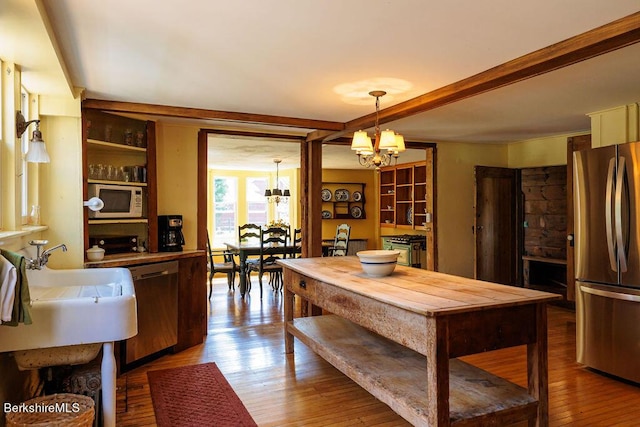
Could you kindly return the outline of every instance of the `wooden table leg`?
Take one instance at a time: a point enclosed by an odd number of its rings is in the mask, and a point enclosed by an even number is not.
[[[289,354],[294,352],[294,336],[288,332],[287,325],[288,323],[293,321],[294,317],[294,298],[295,294],[291,291],[289,289],[287,285],[291,280],[291,274],[290,270],[285,268],[283,274],[284,304],[284,327],[285,349],[285,353]]]
[[[549,424],[548,411],[549,407],[548,398],[548,349],[547,326],[547,313],[546,304],[537,304],[536,309],[536,333],[537,339],[535,343],[528,344],[527,349],[528,390],[531,396],[538,400],[537,422],[533,425],[540,427],[547,427]]]
[[[240,249],[239,258],[240,263],[239,274],[240,278],[239,279],[239,284],[241,296],[243,299],[246,292],[246,259],[247,257],[245,252]]]
[[[449,389],[449,364],[448,341],[448,323],[446,319],[441,317],[431,317],[427,319],[427,334],[426,338],[427,344],[426,367],[427,365],[427,384],[428,426],[450,426]]]

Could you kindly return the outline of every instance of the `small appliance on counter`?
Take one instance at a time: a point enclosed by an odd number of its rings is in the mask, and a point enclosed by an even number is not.
[[[183,234],[182,233],[182,215],[158,215],[159,243],[159,251],[164,252],[177,252],[182,251],[182,247],[185,243]]]
[[[130,252],[134,252],[137,250],[138,242],[138,237],[134,235],[95,235],[89,237],[89,243],[90,247],[97,246],[100,248],[104,249],[106,255],[113,254]]]

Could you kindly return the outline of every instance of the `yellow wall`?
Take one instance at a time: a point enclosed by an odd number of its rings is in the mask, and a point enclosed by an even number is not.
[[[508,163],[507,145],[447,143],[438,143],[437,148],[437,217],[438,271],[466,277],[474,277],[474,237],[472,230],[474,223],[474,166],[479,165],[488,166],[507,167]]]
[[[498,145],[484,145],[449,143],[439,143],[437,149],[437,207],[438,269],[443,272],[472,278],[474,274],[475,239],[472,230],[474,223],[474,179],[473,170],[475,165],[517,168],[537,167],[566,164],[567,138],[578,134],[568,134]]]
[[[80,117],[44,116],[42,120],[41,129],[52,163],[38,165],[38,174],[40,189],[41,217],[42,223],[47,225],[50,229],[43,233],[43,238],[49,240],[49,247],[63,242],[68,247],[68,252],[64,253],[60,251],[54,253],[49,260],[49,266],[53,268],[82,268],[84,257],[83,221],[82,192],[82,160],[81,121]]]
[[[195,249],[197,244],[197,162],[198,134],[199,128],[191,126],[184,126],[159,123],[156,128],[157,142],[157,167],[158,215],[180,214],[183,218],[183,232],[185,240],[185,249]]]
[[[508,147],[508,167],[513,168],[525,168],[546,166],[559,165],[565,165],[567,161],[567,138],[578,134],[567,134],[523,141],[509,144]]]
[[[365,202],[364,209],[366,219],[326,219],[322,220],[322,239],[331,239],[335,238],[336,228],[339,224],[346,223],[351,226],[350,239],[367,239],[367,247],[371,249],[379,247],[380,234],[378,206],[378,191],[376,177],[376,171],[362,168],[357,170],[324,169],[322,173],[322,182],[365,183],[364,194]]]

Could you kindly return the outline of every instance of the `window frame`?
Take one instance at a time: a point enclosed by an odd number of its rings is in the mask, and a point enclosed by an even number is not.
[[[211,234],[212,242],[212,247],[222,247],[225,240],[234,240],[237,238],[236,233],[238,222],[238,185],[239,181],[238,177],[232,176],[214,176],[212,183],[212,217],[211,216],[212,226]],[[219,180],[230,181],[234,183],[235,191],[231,192],[233,196],[222,202],[218,202],[216,199],[216,181]],[[231,232],[223,233],[218,233],[217,215],[220,213],[233,213],[233,223],[231,229],[230,227]],[[219,210],[218,205],[223,203],[227,204],[231,203],[232,205],[231,209]]]

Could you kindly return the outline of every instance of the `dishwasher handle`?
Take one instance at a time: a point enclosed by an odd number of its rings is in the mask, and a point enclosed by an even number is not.
[[[133,280],[141,280],[156,277],[158,277],[170,274],[168,270],[164,270],[159,272],[154,272],[133,276]]]
[[[129,269],[132,276],[133,281],[143,280],[152,278],[165,276],[178,273],[178,261],[173,261],[171,262],[167,262],[144,265],[145,266],[132,267]]]

